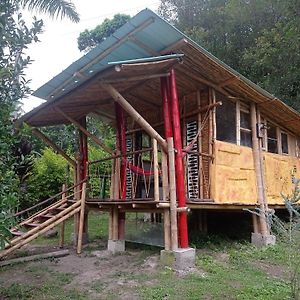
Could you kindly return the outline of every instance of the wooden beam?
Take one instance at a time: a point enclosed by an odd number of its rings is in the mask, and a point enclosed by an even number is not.
[[[55,151],[65,158],[70,165],[75,169],[76,169],[76,162],[72,159],[58,146],[45,135],[40,131],[36,128],[32,128],[32,133],[41,139]]]
[[[105,143],[95,136],[89,132],[78,122],[74,119],[63,112],[59,107],[55,107],[55,110],[63,116],[72,123],[87,136],[89,137],[105,151],[111,154],[113,154],[113,150],[106,146]]]
[[[218,84],[219,87],[222,88],[238,80],[239,78],[235,76],[233,77],[232,77],[219,83]]]
[[[152,126],[138,113],[122,95],[112,86],[108,84],[102,84],[102,86],[111,96],[116,102],[120,104],[123,108],[133,119],[136,122],[149,134],[149,136],[157,140],[158,142],[166,152],[167,147],[167,143],[166,143],[165,139],[162,138],[158,132],[154,130]]]
[[[162,77],[166,77],[170,75],[170,73],[157,73],[159,74],[142,75],[127,77],[122,77],[114,79],[100,79],[100,82],[109,84],[116,83],[128,82],[135,81],[146,80],[158,78]]]
[[[184,38],[180,40],[169,46],[161,51],[160,54],[167,54],[171,52],[172,51],[176,50],[180,48],[186,44],[187,44],[187,40]]]

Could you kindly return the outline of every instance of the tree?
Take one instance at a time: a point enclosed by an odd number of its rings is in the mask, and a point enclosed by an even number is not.
[[[22,141],[20,134],[20,130],[15,130],[13,122],[18,115],[20,108],[20,100],[25,97],[29,93],[28,80],[25,78],[24,71],[27,65],[31,62],[30,57],[25,55],[24,52],[28,45],[38,41],[38,35],[42,30],[43,22],[34,17],[31,26],[27,26],[20,11],[21,5],[30,9],[36,8],[40,11],[50,13],[53,17],[62,16],[66,16],[76,21],[76,12],[71,13],[72,5],[68,7],[64,1],[42,1],[2,0],[0,3],[0,248],[2,248],[10,235],[9,228],[12,224],[13,220],[11,217],[18,207],[18,203],[20,192],[19,187],[21,175],[21,168],[18,168],[18,161],[16,155],[18,147]],[[20,157],[23,163],[24,156],[21,152]]]
[[[86,51],[86,52],[90,50],[100,43],[112,34],[119,28],[125,24],[130,18],[130,16],[125,14],[118,14],[114,15],[113,19],[106,19],[99,25],[93,29],[91,30],[86,30],[80,33],[80,34],[77,41],[78,45],[78,49],[81,51]]]
[[[20,4],[21,4],[23,8],[27,8],[32,11],[35,11],[46,14],[53,18],[58,18],[58,17],[62,18],[66,17],[70,19],[72,21],[77,23],[80,20],[78,12],[77,12],[73,3],[69,1],[61,0],[20,0]]]
[[[274,0],[161,0],[160,14],[217,57],[256,83],[260,85],[293,107],[300,109],[300,89],[299,80],[300,72],[298,55],[300,34],[299,29],[299,1],[295,0],[280,1]]]

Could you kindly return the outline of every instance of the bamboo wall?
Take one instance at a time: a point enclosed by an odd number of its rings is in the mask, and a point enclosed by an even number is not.
[[[216,141],[214,146],[215,148],[215,158],[212,167],[212,197],[216,203],[245,204],[255,204],[257,200],[256,182],[255,173],[251,148],[239,146],[221,141]],[[293,178],[300,178],[300,159],[295,157],[269,153],[264,153],[264,163],[266,190],[268,204],[284,204],[280,193],[290,194],[293,187]]]

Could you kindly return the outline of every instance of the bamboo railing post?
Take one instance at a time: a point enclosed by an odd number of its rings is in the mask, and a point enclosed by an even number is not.
[[[177,250],[178,248],[178,238],[177,217],[177,209],[176,184],[175,163],[175,157],[174,148],[173,137],[172,139],[171,137],[167,139],[168,148],[169,170],[169,174],[170,196],[170,213],[171,235],[171,250]]]
[[[170,210],[168,209],[164,209],[164,240],[165,250],[171,250],[171,235],[170,218]]]
[[[162,181],[163,193],[162,197],[163,201],[169,201],[170,197],[169,196],[169,187],[168,170],[168,161],[167,154],[166,154],[163,149],[161,152],[161,156],[162,174]]]
[[[77,254],[80,254],[82,249],[82,242],[84,225],[85,213],[85,209],[86,191],[86,183],[84,182],[82,186],[81,199],[81,205],[79,221],[78,242],[77,240]]]
[[[156,139],[152,139],[153,155],[153,161],[154,179],[154,201],[159,201],[159,173],[158,156],[158,152],[157,141]]]
[[[251,124],[253,155],[254,164],[256,177],[257,187],[257,198],[260,209],[260,217],[259,215],[261,234],[264,235],[268,235],[269,231],[266,219],[266,205],[264,188],[263,184],[261,160],[261,150],[259,146],[259,141],[257,135],[257,125],[256,106],[254,102],[252,102],[250,107],[251,115]]]
[[[64,243],[65,231],[65,224],[64,220],[61,224],[60,228],[60,232],[59,247],[62,248],[64,247]],[[62,201],[65,201],[66,199],[66,185],[64,184],[63,183],[62,190],[64,193],[62,195]]]

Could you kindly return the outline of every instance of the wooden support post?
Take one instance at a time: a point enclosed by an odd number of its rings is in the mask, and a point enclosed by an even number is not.
[[[203,182],[202,169],[203,167],[202,156],[199,156],[198,172],[199,188],[199,198],[202,199],[203,199]],[[196,98],[197,96],[197,107],[198,111],[199,111],[197,116],[198,126],[198,132],[202,126],[202,118],[200,110],[201,108],[201,93],[198,89],[197,93]],[[201,153],[202,153],[202,131],[198,136],[197,143],[198,141],[198,152]]]
[[[113,217],[112,215],[113,219],[112,221],[113,223],[113,240],[118,240],[119,238],[118,228],[118,224],[119,214],[118,209],[119,208],[115,207],[113,209]]]
[[[77,254],[80,254],[82,249],[82,241],[84,228],[85,210],[86,189],[86,183],[84,182],[82,186],[81,201],[81,205],[79,223],[78,241],[77,244]]]
[[[116,102],[120,104],[127,113],[131,116],[133,120],[137,123],[148,133],[150,137],[156,139],[163,149],[167,150],[167,145],[165,139],[162,138],[158,132],[154,130],[150,124],[138,113],[122,95],[112,86],[108,84],[101,84],[101,85],[111,96]]]
[[[260,231],[259,224],[259,220],[257,215],[253,214],[252,214],[253,230],[254,233],[259,233]]]
[[[113,209],[110,209],[109,214],[109,228],[108,239],[111,240],[113,239]]]
[[[166,153],[163,151],[161,151],[161,157],[162,175],[162,185],[163,191],[162,200],[165,201],[169,201],[170,197],[169,196],[169,187],[168,170],[168,163],[167,158],[168,160]]]
[[[176,188],[178,200],[178,207],[186,207],[185,178],[185,172],[183,162],[183,154],[181,134],[180,113],[179,108],[179,104],[177,92],[175,70],[172,68],[171,73],[169,80],[169,87],[170,97],[172,122],[173,128],[174,144],[176,151],[175,159],[176,173]],[[180,212],[178,219],[178,226],[180,241],[180,248],[188,248],[188,235],[187,216],[187,212]]]
[[[66,159],[70,166],[72,166],[75,170],[76,166],[76,162],[69,157],[62,149],[49,139],[49,138],[36,128],[32,128],[32,133],[41,139],[49,146],[55,151]]]
[[[175,250],[178,249],[178,239],[177,218],[177,209],[176,184],[175,163],[175,157],[173,139],[172,137],[171,137],[167,139],[168,148],[169,170],[169,175],[170,197],[170,212],[171,234],[171,250]]]
[[[164,209],[164,240],[165,250],[171,250],[171,238],[170,233],[171,235],[170,229],[171,231],[170,222],[170,210],[168,209]]]
[[[159,173],[158,156],[158,150],[157,143],[156,139],[152,139],[153,155],[153,161],[154,179],[154,201],[159,201]]]
[[[61,224],[60,231],[59,243],[59,247],[62,248],[64,247],[64,242],[65,228],[65,224],[64,220]],[[63,183],[62,190],[64,193],[62,195],[62,201],[66,201],[67,200],[66,195],[66,185],[64,184]]]
[[[257,127],[256,129],[257,124],[256,105],[253,101],[250,108],[251,114],[251,127],[252,137],[253,157],[255,170],[257,186],[257,198],[260,209],[260,216],[259,218],[260,222],[261,234],[266,235],[270,234],[266,219],[266,209],[265,192],[263,184],[263,172],[261,164],[261,150],[259,146],[259,140],[257,136]]]

